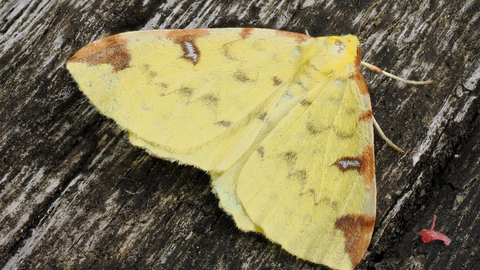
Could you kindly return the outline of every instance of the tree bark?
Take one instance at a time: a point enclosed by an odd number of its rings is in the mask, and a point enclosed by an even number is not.
[[[377,221],[371,245],[358,269],[480,269],[480,263],[480,133],[479,100],[480,58],[480,3],[473,0],[451,1],[300,1],[138,1],[62,1],[48,0],[12,1],[2,0],[0,8],[0,268],[8,269],[316,269],[317,265],[298,259],[258,234],[239,232],[231,218],[218,207],[218,200],[211,192],[209,175],[199,169],[155,158],[128,143],[127,136],[114,122],[98,113],[81,92],[65,68],[65,62],[80,48],[101,37],[131,30],[236,27],[258,27],[308,33],[313,36],[357,34],[362,42],[363,59],[397,75],[417,80],[434,79],[435,85],[413,86],[364,71],[371,95],[374,115],[388,137],[407,152],[402,155],[395,151],[376,134]],[[419,231],[430,228],[434,214],[438,216],[435,229],[449,236],[452,242],[448,247],[439,241],[422,243]]]

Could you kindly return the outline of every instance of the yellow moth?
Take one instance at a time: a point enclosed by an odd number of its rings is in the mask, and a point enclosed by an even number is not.
[[[369,93],[364,79],[358,68],[361,56],[358,38],[351,35],[313,38],[307,35],[268,29],[234,28],[229,29],[177,30],[161,30],[129,32],[103,38],[84,47],[68,61],[67,67],[81,89],[101,113],[113,119],[128,132],[132,143],[145,149],[155,156],[195,166],[209,172],[212,178],[213,191],[219,198],[221,207],[233,217],[237,226],[244,231],[260,232],[272,241],[278,243],[287,251],[303,259],[338,269],[352,269],[360,262],[370,242],[375,223],[376,201],[372,115]]]

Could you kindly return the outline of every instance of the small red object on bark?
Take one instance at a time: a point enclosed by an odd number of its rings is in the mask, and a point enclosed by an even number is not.
[[[444,242],[444,244],[448,246],[451,242],[451,240],[445,235],[439,232],[435,231],[434,230],[436,218],[436,215],[434,215],[432,226],[430,230],[426,230],[428,229],[423,230],[419,233],[422,237],[422,241],[425,243],[427,243],[434,240],[440,240]]]

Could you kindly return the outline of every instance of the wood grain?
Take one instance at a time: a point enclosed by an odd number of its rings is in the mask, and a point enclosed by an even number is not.
[[[151,157],[143,151],[128,144],[127,137],[112,121],[101,116],[81,93],[65,68],[65,62],[81,47],[101,37],[130,30],[170,28],[261,27],[308,33],[313,36],[353,33],[359,35],[363,44],[364,60],[395,74],[414,79],[434,79],[436,84],[428,86],[410,86],[363,70],[372,96],[373,114],[389,138],[406,151],[404,155],[397,153],[377,135],[375,148],[378,192],[377,220],[373,239],[368,252],[357,269],[478,269],[480,264],[480,116],[479,82],[480,76],[480,3],[474,0],[452,1],[312,1],[191,1],[104,1],[0,0],[0,268],[6,269],[317,269],[316,265],[297,259],[260,235],[239,232],[228,215],[218,208],[218,201],[210,191],[209,176],[200,170]],[[435,229],[449,236],[453,241],[448,247],[439,241],[423,244],[418,232],[430,228],[434,213],[438,216]]]

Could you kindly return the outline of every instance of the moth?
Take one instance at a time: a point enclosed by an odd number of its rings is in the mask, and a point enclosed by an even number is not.
[[[192,165],[206,171],[211,175],[213,192],[218,196],[222,209],[229,213],[240,230],[258,232],[299,258],[338,269],[352,269],[360,262],[370,242],[375,223],[376,207],[376,194],[372,111],[368,89],[360,70],[361,52],[358,38],[352,35],[320,37],[276,30],[248,28],[225,28],[227,29],[161,30],[129,32],[103,38],[84,47],[67,62],[67,67],[81,90],[102,114],[114,120],[129,133],[130,141],[157,157]]]

